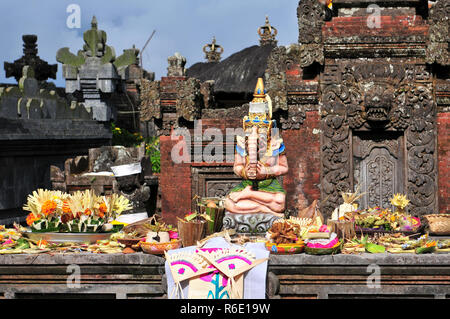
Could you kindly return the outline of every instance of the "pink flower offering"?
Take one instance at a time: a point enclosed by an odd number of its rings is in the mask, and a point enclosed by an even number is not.
[[[321,227],[320,225],[319,232],[329,232],[328,227],[326,225],[322,225]]]
[[[324,244],[317,243],[313,243],[309,242],[307,244],[308,247],[313,248],[331,248],[333,247],[339,242],[337,236],[335,239],[324,245]]]
[[[172,239],[177,239],[179,238],[178,233],[178,232],[173,231],[169,231],[169,238]]]
[[[6,245],[11,244],[14,242],[10,239],[9,239],[2,244],[2,245]]]

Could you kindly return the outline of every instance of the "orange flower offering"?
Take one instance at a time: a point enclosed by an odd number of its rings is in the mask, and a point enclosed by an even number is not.
[[[99,217],[103,218],[105,215],[105,214],[107,211],[108,210],[106,205],[105,203],[101,203],[99,206]]]
[[[427,243],[426,242],[426,247],[434,247],[438,244],[437,243],[436,241],[432,241]]]
[[[26,218],[26,223],[30,226],[36,221],[40,219],[37,215],[36,217],[33,213],[30,213]]]
[[[39,240],[37,244],[39,247],[48,245],[48,242],[45,240]]]
[[[100,212],[105,213],[107,212],[107,207],[105,203],[101,203],[99,207]]]
[[[133,208],[128,199],[120,195],[114,194],[107,196],[97,196],[93,190],[77,191],[70,194],[55,190],[49,190],[39,189],[28,196],[26,205],[22,206],[25,211],[31,212],[26,219],[27,224],[30,226],[32,231],[49,232],[59,231],[62,232],[96,232],[101,231],[104,225],[111,222],[124,211],[129,210]],[[36,220],[42,220],[46,222],[36,225]]]
[[[64,213],[68,214],[72,213],[72,212],[67,201],[64,201],[62,207],[63,214]]]
[[[57,203],[51,200],[46,200],[48,201],[45,201],[41,208],[41,212],[46,216],[50,215],[51,214],[55,211],[57,207]]]

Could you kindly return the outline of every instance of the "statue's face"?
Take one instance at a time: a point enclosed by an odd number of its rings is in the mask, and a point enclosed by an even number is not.
[[[394,98],[394,94],[392,88],[387,85],[380,84],[376,84],[366,92],[364,99],[364,103],[367,121],[389,121],[389,113],[391,109]]]

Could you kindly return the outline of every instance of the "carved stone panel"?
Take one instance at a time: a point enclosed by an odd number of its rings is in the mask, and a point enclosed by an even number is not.
[[[233,165],[228,166],[220,166],[222,167],[213,166],[191,167],[192,181],[192,194],[202,197],[225,197],[233,187],[240,183],[241,178],[235,175],[233,169]],[[193,210],[196,207],[192,207]]]
[[[428,64],[436,63],[442,65],[450,65],[450,55],[449,51],[450,33],[450,1],[446,0],[438,0],[431,8],[429,14],[429,21],[430,25],[429,30],[429,38],[427,42],[425,59]]]
[[[358,165],[352,165],[352,133],[364,132],[370,136],[371,143],[376,142],[381,133],[394,132],[405,137],[401,147],[404,151],[404,160],[393,161],[392,157],[397,158],[391,150],[393,146],[386,142],[383,147],[386,151],[368,152],[364,158],[368,158],[364,164],[367,168],[372,167],[372,171],[367,170],[365,178],[369,178],[369,174],[381,174],[380,168],[396,170],[396,174],[401,170],[404,188],[397,186],[393,187],[391,195],[395,192],[404,191],[410,200],[409,210],[412,214],[423,215],[437,210],[436,105],[433,95],[433,88],[427,68],[403,60],[387,62],[380,60],[355,61],[341,60],[328,71],[326,66],[322,79],[326,78],[321,87],[320,103],[322,119],[321,129],[323,133],[321,144],[322,159],[321,182],[323,203],[322,212],[328,215],[342,202],[341,191],[354,190],[354,171]],[[384,205],[383,201],[378,201]]]
[[[405,185],[404,175],[405,167],[403,164],[404,155],[403,154],[403,136],[396,136],[392,134],[382,134],[385,136],[376,137],[355,135],[353,138],[353,172],[354,184],[359,186],[360,192],[364,194],[359,203],[359,208],[365,208],[377,206],[386,208],[391,206],[390,199],[394,193],[404,193]]]

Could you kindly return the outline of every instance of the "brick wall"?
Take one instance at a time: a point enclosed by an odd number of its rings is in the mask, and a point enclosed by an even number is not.
[[[182,150],[184,141],[182,137],[172,140],[170,136],[160,136],[161,163],[160,185],[161,193],[161,209],[164,220],[168,223],[177,224],[176,216],[181,217],[191,210],[191,200],[193,196],[191,187],[192,183],[191,167],[218,165],[218,166],[225,165],[228,163],[216,163],[194,162],[195,158],[191,156],[191,163],[175,163],[172,159],[171,155],[173,147],[178,143],[177,148]],[[209,128],[217,128],[221,130],[225,140],[226,128],[235,128],[240,127],[241,119],[228,119],[225,121],[222,119],[203,119],[201,123],[201,128],[202,132]],[[194,129],[189,129],[192,138],[194,135]],[[192,142],[190,148],[194,150],[194,145]],[[204,141],[203,144],[207,144],[210,142]]]
[[[450,213],[450,112],[444,112],[442,113],[438,113],[437,117],[438,141],[438,169],[439,175],[438,179],[439,199],[439,213]]]
[[[306,118],[299,130],[286,130],[282,132],[283,137],[286,147],[286,155],[288,160],[289,172],[284,178],[284,187],[287,192],[287,209],[300,209],[306,207],[312,203],[315,199],[319,199],[320,193],[318,186],[320,182],[320,117],[317,111],[306,112]]]
[[[177,221],[176,216],[182,216],[190,210],[191,200],[191,184],[190,163],[185,163],[177,164],[172,161],[171,154],[173,146],[180,141],[172,140],[170,136],[161,136],[160,139],[161,165],[161,170],[159,182],[159,186],[161,189],[161,209],[163,218],[167,223],[176,225]],[[178,138],[181,142],[182,137]]]
[[[291,210],[308,206],[314,199],[318,199],[320,195],[318,185],[320,181],[320,119],[317,111],[307,112],[307,118],[299,130],[286,130],[282,132],[286,147],[286,153],[290,171],[284,178],[284,187],[288,193],[287,202],[287,208]],[[216,163],[194,162],[194,158],[190,158],[193,162],[177,164],[173,162],[171,156],[172,148],[182,139],[172,141],[170,136],[160,136],[161,156],[161,172],[160,176],[161,200],[161,206],[162,214],[166,222],[176,224],[176,216],[181,217],[187,212],[191,210],[191,200],[193,196],[191,188],[192,182],[191,167],[208,166],[217,166],[230,165],[230,163]],[[225,139],[226,128],[237,128],[241,126],[242,118],[233,118],[229,119],[202,119],[202,131],[213,127],[221,130]],[[193,137],[193,128],[189,131]],[[204,141],[204,145],[210,142]]]
[[[355,36],[362,37],[368,35],[374,35],[388,37],[401,36],[405,42],[414,42],[414,40],[406,37],[414,34],[424,36],[428,34],[428,26],[420,15],[409,16],[407,15],[391,16],[389,15],[379,16],[379,20],[369,20],[369,16],[335,17],[330,21],[325,23],[322,29],[322,35],[325,40],[335,37],[343,38],[351,36]],[[365,38],[365,41],[370,41],[370,38]],[[373,25],[379,22],[379,25]]]

